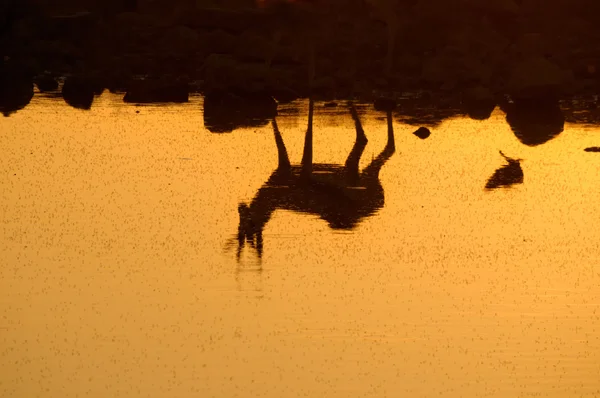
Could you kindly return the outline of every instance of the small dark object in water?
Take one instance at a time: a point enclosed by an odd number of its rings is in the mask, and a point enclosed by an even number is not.
[[[328,102],[324,104],[324,107],[327,108],[334,108],[338,106],[338,104],[336,102],[332,101],[330,102]]]
[[[587,147],[589,148],[585,148],[584,151],[589,152],[600,152],[600,147]]]
[[[424,127],[420,127],[420,128],[416,130],[413,134],[418,137],[422,139],[426,139],[427,138],[431,135],[431,131],[428,128]]]
[[[374,105],[375,109],[379,111],[385,111],[383,112],[392,111],[396,106],[396,102],[395,100],[390,98],[381,97],[376,99],[375,98]]]

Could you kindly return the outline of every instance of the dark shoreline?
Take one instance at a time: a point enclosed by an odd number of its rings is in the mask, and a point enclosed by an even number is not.
[[[247,96],[268,93],[283,101],[310,95],[325,99],[342,98],[371,98],[380,94],[387,97],[403,92],[428,92],[435,96],[458,97],[476,101],[487,100],[504,95],[534,99],[563,98],[600,93],[600,6],[589,0],[558,1],[536,6],[535,0],[494,0],[484,5],[468,0],[426,0],[402,2],[393,67],[389,76],[383,73],[386,42],[386,25],[361,1],[347,0],[347,6],[318,17],[282,12],[265,13],[249,7],[253,0],[222,0],[219,8],[183,0],[173,2],[142,0],[126,2],[10,0],[21,7],[7,16],[1,40],[3,51],[0,70],[4,81],[11,81],[15,75],[38,82],[68,76],[115,91],[141,90],[150,99],[160,99],[160,91],[171,92],[167,97],[181,97],[177,93],[184,86],[190,91],[232,93]],[[300,44],[310,34],[316,41],[316,75],[310,88],[307,79],[307,61]],[[284,32],[269,66],[265,61],[274,31]]]

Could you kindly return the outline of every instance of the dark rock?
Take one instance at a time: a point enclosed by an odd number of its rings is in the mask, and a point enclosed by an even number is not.
[[[34,11],[32,2],[29,0],[4,0],[0,2],[0,36],[5,34],[13,29],[15,23],[24,18],[31,15]]]
[[[28,105],[33,96],[33,83],[31,80],[17,72],[9,72],[0,70],[0,112],[6,117]]]
[[[425,127],[421,127],[414,132],[413,133],[414,135],[421,139],[425,139],[429,137],[431,135],[431,131],[427,128]]]
[[[508,49],[509,56],[519,59],[525,58],[534,59],[540,57],[542,57],[547,50],[547,42],[540,33],[526,33],[518,38]]]
[[[242,90],[247,92],[254,91],[263,91],[269,80],[273,80],[276,76],[276,71],[270,69],[263,63],[243,63],[230,56],[218,54],[211,54],[206,60],[204,66],[204,73],[205,89],[208,91],[229,91]]]
[[[425,95],[418,98],[403,99],[399,104],[398,109],[395,114],[399,122],[415,126],[435,127],[439,125],[446,119],[462,115],[462,111],[459,106],[460,104],[453,101],[443,101],[438,98]]]
[[[513,67],[508,83],[508,88],[509,92],[513,97],[527,100],[541,98],[541,99],[556,98],[562,93],[569,80],[569,76],[568,72],[563,71],[559,66],[542,57],[530,57],[520,62]]]
[[[490,90],[482,86],[477,86],[466,91],[463,103],[463,108],[466,114],[471,118],[475,120],[485,120],[490,117],[497,104],[494,96]]]
[[[275,46],[270,39],[253,31],[245,31],[237,40],[235,46],[234,53],[240,60],[261,61],[266,62],[268,54],[276,55],[274,50],[270,48]]]
[[[205,44],[207,53],[222,54],[231,54],[234,52],[237,40],[235,36],[223,30],[216,30],[202,36],[201,39]]]
[[[504,106],[507,121],[517,138],[524,144],[530,146],[536,146],[545,143],[559,135],[564,129],[565,118],[561,110],[557,101],[550,100],[546,101],[537,100],[537,101],[518,100],[513,103]]]
[[[229,133],[239,128],[250,127],[260,127],[265,125],[277,115],[277,104],[271,96],[265,93],[243,94],[223,93],[215,92],[213,93],[207,93],[204,98],[204,125],[211,133]]]
[[[188,84],[175,81],[171,81],[166,79],[148,79],[144,80],[139,80],[132,82],[125,95],[123,101],[129,103],[148,103],[169,102],[180,103],[189,101],[189,88]]]
[[[392,111],[397,106],[395,99],[383,97],[379,97],[375,99],[374,104],[374,108],[379,111],[385,111],[383,112]]]
[[[585,148],[584,151],[589,152],[600,152],[600,147],[587,147],[589,148]]]
[[[77,77],[70,77],[66,79],[62,88],[62,96],[66,103],[77,109],[87,110],[91,109],[95,94],[98,90],[89,78]]]
[[[489,118],[496,107],[496,102],[492,100],[482,101],[476,101],[468,100],[463,103],[465,114],[466,112],[467,116],[474,120],[485,120]]]
[[[34,82],[40,91],[41,92],[52,92],[58,90],[59,85],[57,80],[52,76],[48,74],[44,74],[34,78]]]
[[[297,92],[287,88],[275,88],[270,91],[274,98],[278,103],[283,104],[290,103],[300,98],[302,96]]]
[[[246,7],[237,7],[229,8],[220,6],[218,7],[203,7],[194,12],[193,17],[189,22],[195,27],[207,30],[212,29],[221,29],[228,32],[238,34],[249,29],[255,28],[266,23],[265,17],[265,13]]]
[[[161,43],[161,49],[165,52],[181,54],[188,54],[196,51],[199,45],[199,34],[194,30],[186,26],[176,26],[167,30],[165,34],[163,35]]]
[[[324,76],[315,79],[313,87],[312,86],[313,93],[321,94],[325,94],[325,95],[334,93],[336,86],[336,82],[334,78],[329,76]]]
[[[114,16],[120,13],[127,12],[134,12],[138,11],[140,0],[100,0],[97,4],[96,11],[100,13],[103,17],[109,17]]]

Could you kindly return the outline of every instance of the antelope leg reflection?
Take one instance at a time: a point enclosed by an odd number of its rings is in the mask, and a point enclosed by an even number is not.
[[[350,112],[355,124],[356,139],[344,165],[313,164],[313,121],[314,103],[309,100],[308,124],[305,136],[302,160],[300,165],[292,165],[276,121],[272,122],[274,137],[278,154],[278,166],[256,194],[250,204],[242,203],[238,207],[240,219],[238,230],[238,260],[246,243],[256,250],[259,259],[263,253],[263,230],[275,210],[280,209],[315,215],[328,222],[330,228],[348,230],[355,228],[363,219],[373,215],[384,205],[384,193],[379,178],[380,170],[395,151],[395,145],[391,111],[387,111],[388,134],[386,146],[382,151],[363,171],[359,173],[359,161],[368,142],[356,109],[350,104]]]

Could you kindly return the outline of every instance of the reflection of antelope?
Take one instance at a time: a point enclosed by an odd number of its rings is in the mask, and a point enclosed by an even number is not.
[[[391,111],[387,111],[388,134],[386,147],[366,168],[359,172],[359,161],[367,143],[367,139],[355,108],[351,104],[350,109],[356,128],[356,141],[343,166],[327,164],[312,164],[313,118],[313,103],[310,99],[309,104],[308,127],[306,133],[302,160],[300,165],[291,165],[275,118],[272,123],[278,154],[278,167],[257,193],[250,204],[242,203],[238,207],[240,218],[238,233],[238,259],[246,242],[256,249],[260,259],[262,255],[262,231],[276,209],[281,209],[317,215],[329,223],[330,228],[349,230],[355,228],[363,218],[371,216],[384,205],[384,192],[378,177],[382,167],[395,151],[395,147]]]

